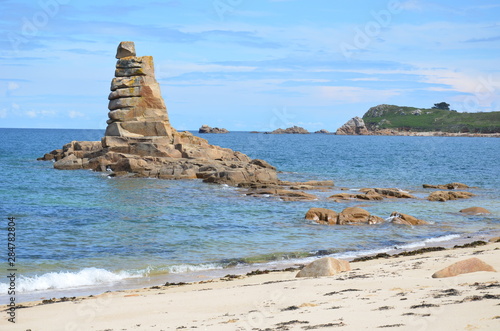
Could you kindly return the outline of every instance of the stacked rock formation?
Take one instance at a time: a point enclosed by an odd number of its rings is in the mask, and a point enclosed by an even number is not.
[[[151,56],[136,57],[134,42],[121,42],[118,48],[115,77],[112,81],[109,99],[109,118],[105,135],[100,142],[84,142],[74,141],[65,145],[62,149],[54,150],[39,160],[55,160],[54,167],[58,169],[89,169],[97,171],[111,171],[111,176],[152,177],[168,179],[189,179],[200,178],[207,182],[228,184],[234,186],[248,186],[252,184],[277,184],[278,180],[275,168],[264,161],[257,159],[253,160],[246,155],[236,151],[208,144],[207,140],[194,136],[188,132],[177,132],[170,124],[166,107],[160,92],[160,87],[155,78],[153,60]]]
[[[172,132],[167,113],[165,104],[161,95],[160,87],[155,78],[153,60],[151,56],[136,57],[134,42],[122,42],[119,47],[116,56],[118,60],[116,65],[115,76],[111,84],[111,92],[109,96],[109,118],[105,136],[133,137],[156,136],[172,137]]]

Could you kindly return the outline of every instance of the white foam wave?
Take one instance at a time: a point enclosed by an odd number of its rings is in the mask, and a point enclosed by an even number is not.
[[[165,269],[170,273],[174,273],[175,274],[180,273],[184,273],[202,271],[206,270],[223,269],[223,266],[216,264],[209,263],[207,264],[192,265],[186,264],[182,264],[170,266]]]
[[[426,239],[424,242],[428,243],[437,242],[449,241],[455,239],[460,238],[461,236],[457,234],[450,234],[452,235],[448,235],[432,238]]]
[[[438,237],[430,238],[426,239],[422,241],[411,243],[396,247],[399,249],[412,249],[414,248],[427,246],[427,244],[449,241],[462,237],[460,235],[456,234],[452,234],[450,235],[446,235]]]
[[[115,283],[127,278],[141,277],[141,274],[132,274],[124,271],[116,273],[114,273],[104,269],[94,268],[86,268],[76,272],[51,272],[38,276],[29,277],[21,276],[17,279],[16,290],[21,293],[45,290],[74,288],[84,286],[89,286],[110,283]],[[0,293],[5,293],[8,289],[9,285],[5,283],[0,283]]]

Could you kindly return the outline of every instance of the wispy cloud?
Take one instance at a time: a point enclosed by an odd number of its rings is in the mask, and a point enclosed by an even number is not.
[[[478,38],[474,38],[466,40],[465,42],[470,43],[487,42],[491,42],[498,41],[500,40],[500,36],[494,36],[492,37]]]

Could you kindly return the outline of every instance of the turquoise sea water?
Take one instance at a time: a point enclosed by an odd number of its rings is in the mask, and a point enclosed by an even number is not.
[[[300,202],[284,202],[271,197],[263,198],[247,197],[237,188],[202,183],[198,180],[174,181],[151,179],[108,178],[107,174],[88,171],[60,171],[53,169],[52,162],[36,161],[36,158],[73,140],[99,140],[104,133],[99,130],[0,129],[0,165],[1,169],[0,214],[4,226],[10,216],[16,217],[16,249],[18,274],[17,287],[21,301],[63,293],[97,293],[105,289],[124,287],[133,280],[140,283],[191,280],[201,274],[207,277],[232,273],[242,268],[261,269],[271,265],[305,262],[319,255],[351,256],[368,252],[383,251],[395,247],[410,248],[460,237],[500,231],[500,139],[488,138],[342,136],[326,135],[268,135],[239,132],[221,135],[201,135],[213,144],[238,150],[254,158],[265,159],[283,172],[279,176],[285,180],[335,180],[336,188],[328,192],[312,192],[320,197],[318,201]],[[425,199],[338,203],[324,199],[346,187],[354,190],[365,187],[393,187],[408,191],[423,199],[433,190],[422,189],[422,184],[443,184],[455,181],[478,187],[469,191],[478,195],[472,199],[446,202],[430,202]],[[361,205],[373,214],[386,218],[395,210],[432,222],[428,226],[410,227],[387,224],[367,226],[323,226],[304,220],[305,214],[310,207],[324,207],[340,211],[348,206]],[[486,216],[464,216],[457,211],[472,206],[488,208],[493,214]],[[6,226],[1,227],[0,244],[6,247],[7,235]],[[0,280],[0,300],[5,300],[7,283]],[[7,269],[7,253],[4,249],[4,264]]]

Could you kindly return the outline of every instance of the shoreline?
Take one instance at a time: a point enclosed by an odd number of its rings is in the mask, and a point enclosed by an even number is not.
[[[487,242],[492,238],[500,236],[500,230],[490,230],[492,231],[467,234],[452,234],[418,241],[400,246],[391,247],[387,246],[373,249],[351,250],[327,254],[321,254],[305,257],[248,264],[242,264],[230,267],[223,267],[215,269],[205,269],[176,273],[162,272],[123,279],[115,283],[106,283],[68,288],[32,291],[18,294],[18,303],[36,302],[46,299],[57,299],[65,297],[85,297],[91,295],[100,295],[106,292],[124,291],[153,286],[157,286],[166,283],[179,283],[194,284],[201,281],[210,281],[222,278],[227,274],[242,276],[247,274],[265,270],[270,271],[281,270],[303,266],[317,259],[324,257],[331,257],[351,261],[362,258],[383,254],[387,254],[391,256],[407,252],[436,247],[442,247],[447,249],[478,241],[483,241]],[[0,296],[1,303],[8,299],[7,295]]]
[[[435,272],[457,261],[472,257],[480,258],[500,272],[500,243],[496,242],[474,247],[454,248],[436,251],[429,250],[418,255],[385,257],[363,261],[351,262],[351,271],[328,277],[299,279],[295,278],[296,271],[253,272],[251,276],[228,275],[219,279],[205,280],[183,285],[173,284],[135,289],[112,291],[93,296],[21,303],[16,311],[18,320],[13,330],[58,330],[59,325],[75,323],[84,330],[89,329],[137,330],[154,329],[153,324],[160,328],[174,330],[183,326],[190,330],[204,327],[208,330],[250,330],[254,327],[262,328],[277,327],[278,324],[298,320],[308,323],[290,323],[290,330],[301,330],[303,326],[324,325],[336,323],[345,330],[370,329],[378,326],[364,325],[356,316],[362,312],[382,319],[379,326],[402,324],[397,330],[408,330],[419,328],[414,323],[429,320],[436,322],[435,312],[449,311],[453,314],[463,309],[470,312],[455,320],[475,325],[488,330],[500,326],[500,315],[496,306],[500,297],[499,272],[479,272],[441,279],[434,279],[429,277]],[[91,320],[87,314],[81,314],[82,307],[96,307]],[[475,283],[483,284],[481,289],[471,289]],[[451,290],[455,294],[449,298],[444,293]],[[5,313],[6,305],[1,305],[0,310]],[[6,319],[1,319],[0,325],[6,325]],[[262,309],[270,309],[269,313],[261,313]],[[408,308],[420,305],[425,309]],[[457,330],[444,327],[439,330]],[[442,317],[451,317],[447,312]],[[493,315],[485,319],[484,314]],[[49,321],[55,321],[51,328]],[[482,299],[469,299],[475,296]]]

